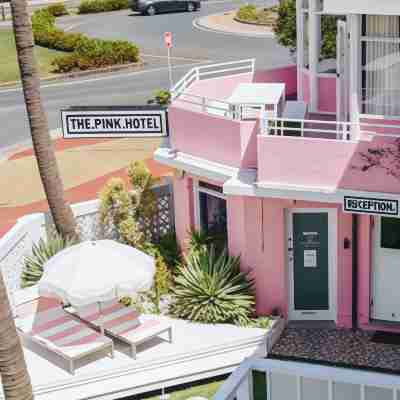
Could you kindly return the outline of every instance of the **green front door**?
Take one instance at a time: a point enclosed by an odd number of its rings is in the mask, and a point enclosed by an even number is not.
[[[328,249],[328,213],[293,213],[293,241],[294,295],[294,310],[329,310],[329,270],[328,266],[329,262]]]

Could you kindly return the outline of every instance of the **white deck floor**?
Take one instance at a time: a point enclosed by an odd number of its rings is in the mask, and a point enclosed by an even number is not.
[[[66,363],[56,355],[32,344],[25,344],[24,349],[27,363],[34,389],[36,400],[117,399],[132,394],[144,393],[151,390],[231,372],[246,356],[266,356],[266,330],[251,328],[241,328],[230,325],[216,325],[198,324],[167,318],[173,324],[173,344],[157,338],[138,347],[138,355],[136,360],[130,358],[128,345],[116,344],[115,359],[98,355],[96,360],[86,358],[76,364],[75,376],[68,373]]]

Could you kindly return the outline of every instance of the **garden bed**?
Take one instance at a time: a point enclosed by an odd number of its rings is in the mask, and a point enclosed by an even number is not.
[[[235,13],[234,20],[241,23],[271,27],[274,26],[278,18],[277,7],[261,8],[257,8],[253,5],[247,5],[239,8]]]

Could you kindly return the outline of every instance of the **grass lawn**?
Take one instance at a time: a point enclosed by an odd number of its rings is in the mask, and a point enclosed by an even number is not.
[[[202,384],[196,383],[192,384],[193,386],[183,387],[178,389],[166,390],[166,392],[169,396],[168,400],[186,400],[192,397],[203,397],[209,400],[211,400],[214,395],[225,380],[224,378],[220,377]],[[255,371],[253,373],[253,388],[254,392],[253,394],[254,400],[266,400],[266,381],[265,374]],[[145,398],[145,400],[160,400],[160,395],[157,396]]]
[[[6,29],[0,29],[0,83],[19,80],[19,71],[17,61],[14,37],[12,30]],[[56,55],[64,54],[62,52],[51,50],[36,46],[35,51],[41,77],[49,76],[51,71],[51,62]]]
[[[185,388],[181,388],[176,390],[170,391],[166,390],[166,393],[170,395],[168,400],[186,400],[191,397],[195,397],[197,396],[204,397],[211,400],[214,395],[218,389],[224,381],[224,379],[220,379],[202,384],[198,384],[195,386]],[[160,400],[160,395],[152,397],[146,398],[146,400]]]

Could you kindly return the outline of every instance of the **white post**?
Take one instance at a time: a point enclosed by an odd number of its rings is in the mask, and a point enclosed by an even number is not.
[[[310,82],[310,108],[312,112],[316,112],[318,109],[318,71],[320,52],[321,29],[320,22],[321,16],[316,12],[320,11],[318,6],[320,1],[314,0],[309,0],[309,24],[308,28],[309,34],[309,60]]]
[[[304,23],[303,9],[302,4],[303,6],[303,0],[296,0],[296,14],[297,36],[296,54],[297,64],[297,94],[298,100],[303,100],[303,87],[302,74],[304,66]]]
[[[173,87],[173,86],[172,69],[170,53],[170,48],[168,45],[167,49],[168,57],[167,56],[168,60],[169,77],[170,85],[170,89],[174,88]]]
[[[360,104],[359,98],[360,90],[361,71],[360,52],[361,35],[360,15],[351,14],[348,19],[350,26],[349,30],[350,36],[350,75],[349,79],[350,107],[350,120],[352,124],[352,138],[357,139],[359,135]]]

